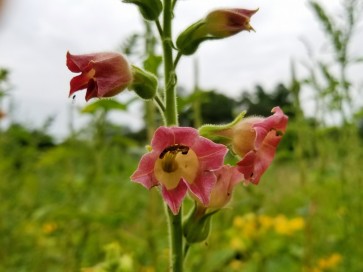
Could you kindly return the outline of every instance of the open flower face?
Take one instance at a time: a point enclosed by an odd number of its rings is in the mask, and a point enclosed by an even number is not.
[[[70,96],[77,91],[84,89],[87,89],[86,96],[86,100],[96,97],[110,97],[115,95],[124,90],[132,81],[132,75],[131,70],[127,61],[121,54],[110,52],[79,55],[72,55],[67,51],[67,66],[70,71],[81,74],[73,78],[70,83]]]
[[[273,115],[266,118],[247,118],[242,120],[233,130],[235,135],[232,143],[232,147],[235,152],[243,158],[238,164],[239,171],[244,174],[245,179],[253,183],[258,184],[261,176],[264,173],[271,163],[274,157],[278,145],[286,129],[288,118],[279,107],[272,108]]]
[[[208,205],[212,188],[216,181],[216,177],[211,171],[221,168],[223,164],[224,157],[227,152],[227,148],[223,145],[215,143],[199,135],[196,129],[187,127],[160,127],[156,131],[152,140],[151,145],[152,150],[141,158],[138,168],[131,177],[133,181],[141,184],[149,189],[154,186],[161,185],[163,197],[174,214],[178,213],[181,204],[188,190],[198,198],[204,205]]]

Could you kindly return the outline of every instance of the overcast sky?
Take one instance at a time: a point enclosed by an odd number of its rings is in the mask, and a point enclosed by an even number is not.
[[[0,17],[0,66],[10,70],[10,81],[14,88],[11,95],[16,107],[14,113],[15,119],[34,127],[41,125],[47,117],[52,116],[56,118],[50,132],[62,135],[67,134],[68,110],[73,101],[68,96],[70,79],[74,76],[65,66],[65,57],[67,50],[75,54],[114,50],[132,33],[144,31],[136,7],[123,3],[119,0],[6,0]],[[273,88],[278,82],[287,82],[290,75],[289,71],[291,58],[298,60],[306,59],[306,50],[300,38],[307,39],[318,51],[323,45],[324,41],[321,29],[308,5],[306,0],[179,0],[175,13],[174,30],[176,34],[215,8],[236,7],[252,9],[261,8],[252,18],[251,23],[257,32],[243,32],[228,39],[206,43],[201,46],[196,55],[200,68],[200,84],[202,88],[215,88],[235,97],[239,97],[242,90],[252,89],[258,82],[267,88]],[[188,88],[193,85],[193,57],[186,57],[181,59],[178,69],[179,84]],[[136,129],[141,123],[139,108],[135,108],[126,116],[121,116],[119,121],[132,123]],[[328,10],[333,13],[338,10],[338,0],[321,0],[322,4],[329,4]],[[352,49],[358,52],[363,46],[363,35],[358,36]],[[85,105],[83,92],[76,97],[75,105],[80,107]],[[121,101],[130,98],[130,94],[118,96]],[[76,116],[76,124],[80,121],[81,117]]]

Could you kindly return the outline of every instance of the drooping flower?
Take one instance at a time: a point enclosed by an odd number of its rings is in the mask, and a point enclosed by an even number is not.
[[[245,179],[253,183],[258,184],[262,175],[267,169],[272,162],[275,155],[276,149],[286,129],[288,118],[279,107],[272,108],[273,115],[266,118],[257,117],[245,118],[233,128],[233,133],[234,135],[232,143],[232,147],[235,153],[236,153],[243,158],[238,164],[239,171],[244,174]]]
[[[161,127],[156,130],[151,143],[151,152],[144,155],[141,159],[138,167],[131,177],[133,181],[141,184],[148,189],[154,186],[161,186],[162,195],[171,210],[174,214],[178,213],[182,202],[188,190],[198,198],[204,205],[208,205],[212,188],[216,181],[216,177],[212,171],[220,168],[223,164],[224,157],[227,152],[227,148],[223,145],[215,143],[199,135],[196,129],[188,127]]]
[[[98,98],[105,97],[109,97],[114,96],[127,88],[132,81],[133,78],[130,66],[125,58],[121,54],[113,52],[96,53],[92,54],[77,55],[73,55],[67,52],[67,60],[66,64],[70,71],[81,74],[73,78],[70,83],[70,91],[69,96],[73,95],[76,92],[83,89],[87,89],[86,96],[85,95],[86,101],[97,96]]]
[[[250,20],[251,16],[255,14],[259,9],[254,10],[240,9],[220,9],[210,12],[205,20],[206,22],[206,26],[207,32],[211,35],[215,37],[222,38],[228,37],[236,34],[244,30],[249,31],[254,30],[250,24]]]

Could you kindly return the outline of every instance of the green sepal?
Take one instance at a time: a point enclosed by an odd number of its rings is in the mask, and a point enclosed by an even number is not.
[[[206,208],[202,207],[197,204],[196,203],[194,207],[184,222],[183,227],[183,233],[187,243],[189,244],[198,243],[202,242],[208,238],[211,228],[211,219],[214,214],[220,210],[217,210],[206,214]]]
[[[246,111],[243,111],[231,122],[227,124],[222,125],[218,125],[208,124],[201,126],[198,130],[200,135],[213,141],[219,143],[227,145],[231,142],[231,140],[228,136],[227,137],[228,133],[224,133],[233,127],[245,117]]]
[[[137,5],[140,11],[140,12],[144,19],[153,21],[158,19],[161,13],[163,7],[162,6],[162,2],[159,0],[123,0],[124,3],[131,3]]]
[[[206,40],[211,39],[211,37],[208,37],[208,34],[205,29],[205,21],[202,19],[191,25],[180,34],[177,39],[176,42],[177,49],[184,55],[190,55],[194,53],[198,48],[201,43]]]
[[[133,80],[129,87],[128,86],[129,90],[133,90],[140,97],[144,99],[151,99],[155,97],[158,86],[158,81],[155,75],[149,72],[132,65],[131,68],[133,76]]]

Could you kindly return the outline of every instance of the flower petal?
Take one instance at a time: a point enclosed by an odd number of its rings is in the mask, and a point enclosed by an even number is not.
[[[186,182],[187,185],[191,192],[202,202],[204,206],[208,206],[210,199],[211,192],[213,187],[216,182],[216,176],[210,171],[204,171],[198,176],[197,177],[192,184]]]
[[[88,84],[88,83],[90,79],[87,75],[83,74],[80,75],[75,77],[70,81],[70,91],[69,96],[70,96],[77,91],[87,88]]]
[[[154,175],[154,168],[155,162],[158,157],[158,154],[154,152],[150,152],[142,156],[138,167],[136,171],[132,174],[131,179],[133,181],[141,184],[148,189],[159,184]]]
[[[112,56],[106,59],[102,59],[102,61],[92,61],[93,68],[96,72],[94,77],[97,82],[98,88],[98,97],[109,97],[114,95],[118,93],[118,90],[123,89],[128,86],[132,78],[131,70],[126,60],[118,55]]]
[[[208,139],[202,137],[198,137],[194,142],[192,146],[191,147],[198,157],[199,160],[202,165],[201,167],[207,167],[209,171],[210,170],[214,170],[219,168],[223,165],[224,158],[228,150],[225,145],[219,144],[217,144]]]
[[[187,127],[164,127],[162,126],[157,129],[152,140],[151,145],[153,149],[159,151],[157,152],[162,152],[166,147],[171,146],[177,144],[188,146],[190,147],[195,141],[199,136],[197,130],[193,128]]]
[[[288,120],[288,118],[282,111],[279,107],[276,107],[271,110],[275,113],[274,114],[264,119],[263,121],[255,123],[253,126],[256,132],[255,147],[257,150],[263,142],[266,136],[272,129],[278,131],[285,133]]]
[[[181,204],[185,196],[187,191],[187,187],[185,183],[180,181],[178,186],[172,190],[167,190],[163,185],[162,188],[162,195],[167,204],[174,215],[178,214],[180,209]]]
[[[97,54],[89,54],[77,55],[73,55],[68,52],[67,51],[66,60],[67,58],[66,64],[69,70],[76,73],[81,72],[88,66],[90,62],[96,58],[97,58]]]
[[[99,97],[98,92],[98,87],[97,82],[95,82],[92,78],[88,83],[87,90],[85,98],[87,102],[90,98]]]
[[[238,168],[244,175],[245,179],[255,184],[258,184],[260,179],[262,175],[266,170],[272,162],[275,155],[276,149],[282,137],[281,135],[277,135],[275,131],[270,131],[265,138],[262,144],[257,151],[253,150],[246,154],[242,160],[238,164]]]

